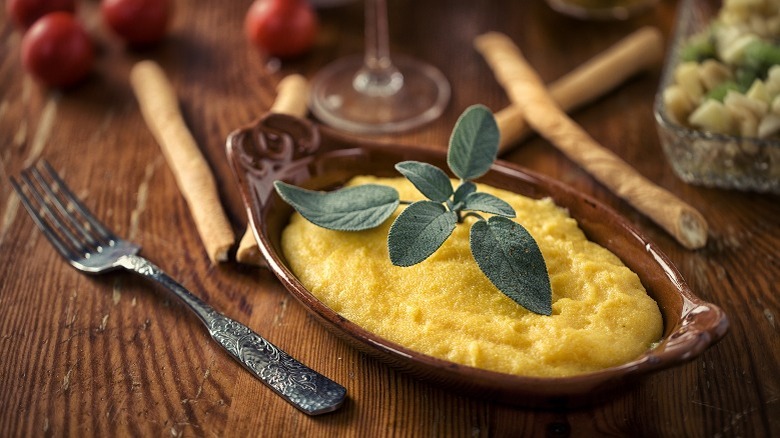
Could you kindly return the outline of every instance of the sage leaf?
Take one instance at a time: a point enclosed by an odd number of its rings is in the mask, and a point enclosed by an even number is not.
[[[491,111],[483,105],[473,105],[465,110],[457,121],[450,138],[447,160],[448,165],[455,175],[464,180],[473,180],[485,174],[496,159],[499,143],[499,132],[497,124]]]
[[[454,204],[462,203],[468,195],[476,191],[476,184],[470,181],[463,181],[458,187],[455,192],[453,198]]]
[[[493,216],[489,220],[476,222],[472,227],[470,233],[470,245],[473,256],[482,271],[494,285],[506,295],[520,305],[532,312],[545,315],[552,315],[552,294],[549,276],[543,256],[536,242],[524,227],[511,220],[501,216]]]
[[[431,164],[415,161],[404,161],[395,165],[395,168],[408,179],[412,182],[415,187],[425,196],[433,201],[440,202],[444,202],[450,198],[453,194],[452,184],[449,177],[443,170]]]
[[[375,228],[381,224],[394,213],[399,204],[399,194],[394,188],[375,184],[370,184],[345,188],[329,192],[314,191],[301,188],[275,180],[274,185],[277,192],[281,197],[305,218],[316,225],[329,229],[343,231],[357,231]]]
[[[437,250],[450,235],[456,226],[458,216],[453,212],[448,210],[440,203],[425,200],[413,203],[403,210],[390,227],[388,235],[388,248],[391,261],[395,266],[412,266],[426,259]]]
[[[464,210],[473,210],[491,214],[495,214],[512,218],[516,216],[514,209],[505,201],[491,194],[482,192],[476,192],[468,195],[464,200]]]

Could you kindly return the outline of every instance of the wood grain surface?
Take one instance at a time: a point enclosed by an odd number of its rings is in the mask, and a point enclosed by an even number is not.
[[[780,249],[780,200],[779,196],[696,187],[679,181],[664,158],[655,129],[652,107],[661,67],[634,78],[610,94],[572,115],[588,133],[647,177],[699,209],[710,222],[709,244],[700,251],[687,251],[646,218],[621,201],[537,135],[526,140],[503,158],[556,178],[613,206],[667,253],[699,297],[720,305],[730,317],[731,330],[719,344],[688,364],[653,375],[606,403],[578,410],[526,410],[469,397],[417,381],[351,349],[317,323],[266,270],[232,263],[212,265],[201,243],[187,207],[170,170],[141,115],[127,79],[131,66],[141,59],[153,59],[162,65],[176,88],[185,119],[212,170],[238,240],[246,225],[246,216],[224,150],[226,135],[263,114],[272,104],[277,83],[289,72],[310,77],[334,58],[362,51],[362,2],[320,10],[321,27],[315,49],[302,58],[282,62],[262,56],[245,42],[242,19],[251,1],[178,0],[171,30],[163,44],[144,50],[129,50],[103,27],[96,0],[84,1],[78,13],[99,47],[95,68],[83,85],[64,91],[45,90],[24,73],[20,61],[21,35],[0,10],[0,324],[0,436],[549,436],[780,436]],[[552,81],[642,26],[653,25],[669,38],[677,2],[664,0],[653,11],[626,22],[581,22],[555,13],[542,1],[392,0],[389,6],[392,51],[425,59],[440,68],[452,83],[453,99],[442,117],[424,128],[379,139],[444,149],[454,121],[466,106],[480,102],[497,111],[510,103],[483,60],[472,48],[473,37],[490,30],[504,32],[516,42],[545,81]],[[91,209],[118,233],[143,245],[142,253],[211,305],[255,329],[284,350],[347,387],[349,399],[341,411],[315,418],[301,414],[254,379],[212,342],[195,317],[157,286],[123,273],[92,277],[76,272],[58,257],[24,211],[7,180],[39,157],[49,160]]]

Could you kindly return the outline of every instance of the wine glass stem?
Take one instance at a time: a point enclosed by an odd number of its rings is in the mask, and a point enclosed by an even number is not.
[[[364,66],[356,75],[353,81],[353,86],[357,91],[370,96],[390,96],[398,92],[403,85],[403,76],[393,64],[390,56],[389,49],[387,7],[386,0],[366,0],[365,7],[365,45]]]

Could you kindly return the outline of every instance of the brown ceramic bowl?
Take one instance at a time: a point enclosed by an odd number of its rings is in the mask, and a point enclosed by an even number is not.
[[[334,189],[356,175],[398,176],[393,164],[406,160],[419,160],[447,169],[445,152],[405,146],[358,142],[305,120],[282,115],[272,114],[245,128],[232,132],[227,141],[227,152],[238,181],[254,232],[267,265],[291,293],[328,328],[360,350],[418,378],[453,389],[461,393],[527,407],[568,407],[596,402],[620,390],[625,390],[636,378],[689,361],[719,340],[727,331],[728,319],[721,309],[696,297],[670,261],[620,216],[602,204],[555,181],[507,163],[497,163],[479,181],[535,198],[550,197],[559,205],[567,208],[590,239],[614,252],[638,275],[648,292],[658,303],[664,318],[664,337],[656,346],[631,362],[596,372],[571,377],[553,378],[523,377],[478,369],[427,356],[379,337],[340,316],[317,299],[301,284],[289,267],[281,250],[280,236],[293,210],[274,192],[273,181],[280,180],[311,189]]]

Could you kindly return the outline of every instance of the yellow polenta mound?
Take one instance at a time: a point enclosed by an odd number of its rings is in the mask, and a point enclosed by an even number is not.
[[[553,294],[553,315],[543,316],[529,312],[501,293],[482,273],[469,252],[469,224],[458,226],[448,240],[426,261],[411,267],[395,267],[390,262],[387,247],[387,236],[393,217],[376,229],[358,232],[331,231],[312,224],[296,213],[283,233],[282,246],[291,268],[303,283],[316,297],[345,318],[382,337],[422,353],[461,364],[505,373],[532,376],[565,376],[593,371],[627,362],[637,357],[662,335],[662,318],[657,305],[647,294],[638,277],[612,253],[587,239],[572,218],[549,199],[535,200],[483,185],[478,190],[494,194],[511,204],[518,213],[517,220],[526,227],[539,244],[549,271]],[[349,185],[377,183],[397,188],[403,200],[416,200],[422,197],[407,180],[401,178],[385,179],[358,176]]]

